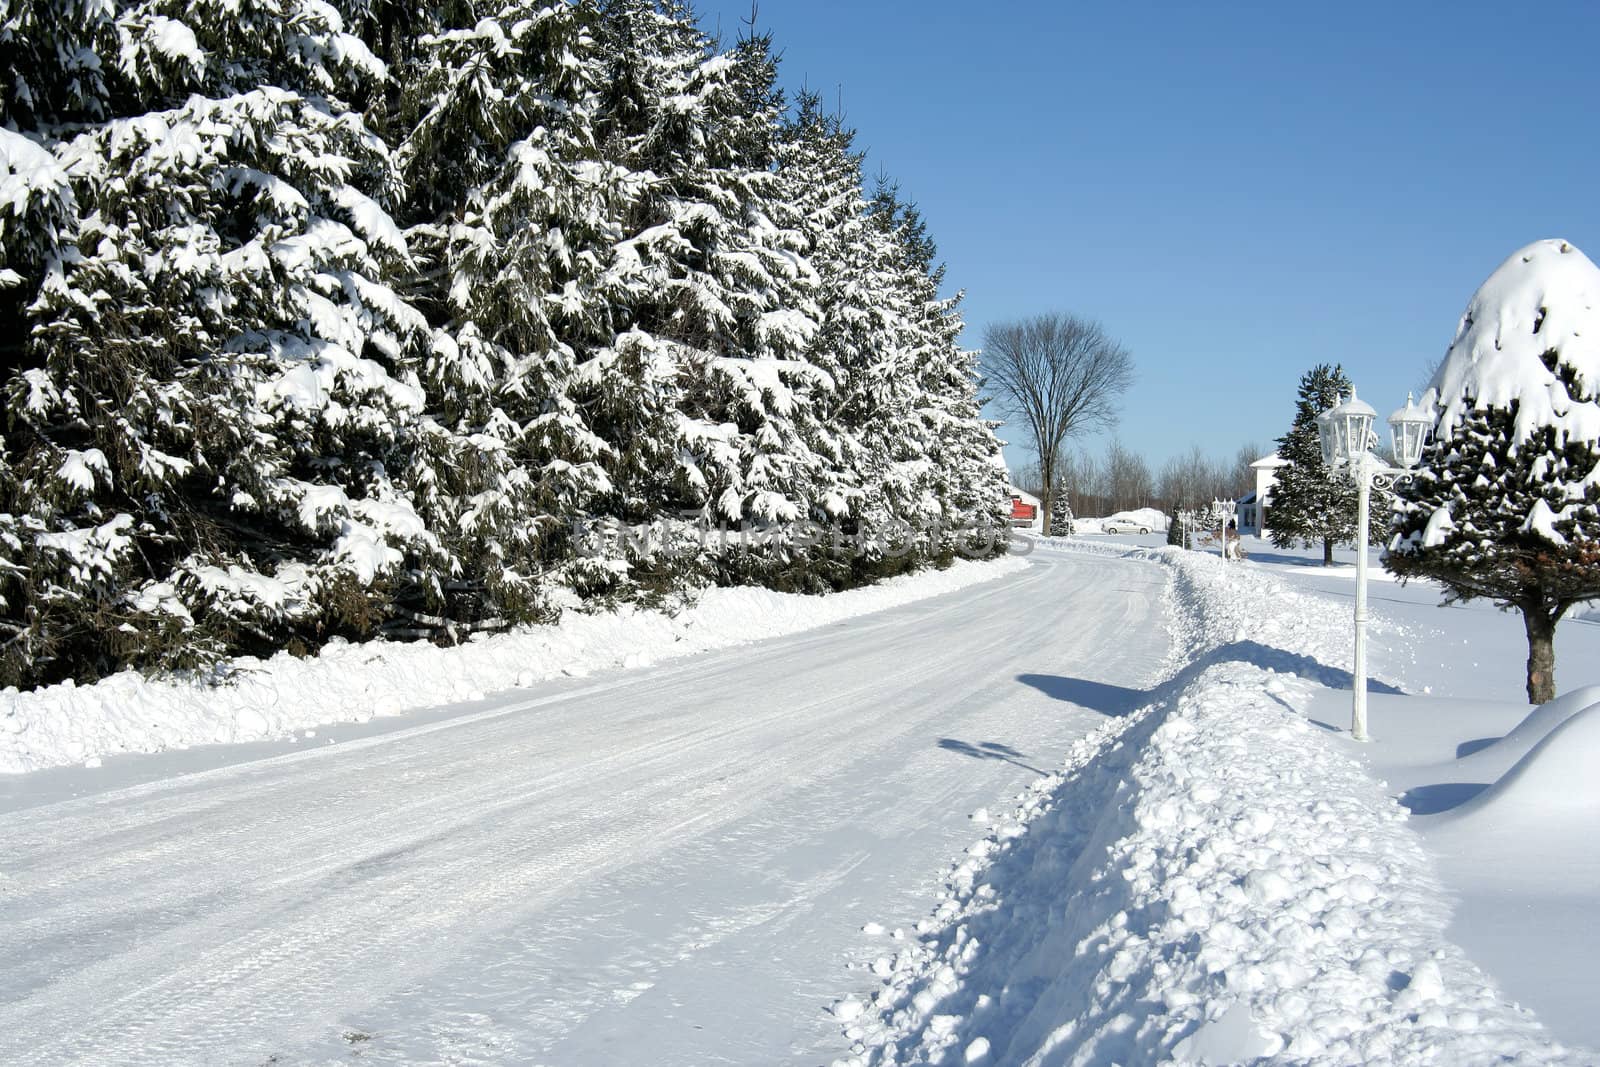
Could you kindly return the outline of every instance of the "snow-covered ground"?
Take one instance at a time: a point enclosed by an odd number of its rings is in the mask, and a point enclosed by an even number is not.
[[[162,771],[196,751],[120,756],[96,771],[77,766],[10,777],[9,813],[0,816],[0,1063],[237,1064],[403,1063],[512,1064],[817,1064],[848,1050],[828,1009],[846,975],[841,966],[872,916],[918,911],[941,867],[973,834],[969,813],[1012,796],[1116,710],[1138,702],[1169,648],[1161,612],[1166,576],[1146,563],[1039,554],[1023,570],[931,599],[696,658],[545,683],[456,709],[318,729],[314,743],[223,746],[211,751],[251,759],[177,777]]]
[[[1297,1062],[1596,1062],[1595,974],[1593,827],[1600,821],[1600,794],[1582,774],[1600,755],[1586,711],[1556,724],[1600,693],[1584,689],[1496,744],[1530,709],[1519,704],[1521,627],[1488,607],[1436,610],[1437,589],[1388,585],[1375,599],[1372,745],[1356,745],[1337,730],[1347,719],[1351,567],[1329,571],[1247,539],[1252,562],[1228,565],[1203,553],[1150,552],[1174,570],[1173,620],[1190,659],[1142,709],[1076,744],[1062,771],[1034,783],[951,871],[940,902],[908,945],[869,939],[863,951],[876,978],[840,1002],[860,1062],[1049,1063],[1235,1062],[1260,1057]],[[1561,635],[1566,671],[1599,682],[1600,642],[1591,624],[1571,623]],[[1079,538],[1076,550],[1111,554],[1151,538]],[[1527,764],[1500,776],[1542,736]],[[1410,815],[1458,803],[1453,816]],[[1485,709],[1482,696],[1512,697]],[[1497,786],[1453,785],[1487,778]]]
[[[623,670],[631,645],[572,661],[594,675],[554,678],[506,694],[273,740],[136,755],[10,776],[0,790],[0,1063],[289,1063],[890,1063],[1596,1063],[1594,862],[1595,764],[1600,628],[1570,621],[1559,634],[1562,689],[1581,691],[1522,722],[1520,625],[1489,607],[1436,608],[1436,590],[1374,578],[1372,744],[1347,740],[1351,571],[1246,539],[1246,563],[1158,547],[1159,536],[1079,537],[977,575],[1000,577],[917,601],[950,577],[912,579],[885,611],[836,603],[832,622],[769,619],[778,601],[703,627],[737,641],[779,631],[790,636]],[[477,664],[438,666],[456,686]]]

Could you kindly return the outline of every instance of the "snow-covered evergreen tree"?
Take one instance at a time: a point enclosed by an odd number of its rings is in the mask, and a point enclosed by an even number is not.
[[[676,590],[713,580],[824,590],[952,554],[971,525],[998,530],[1006,503],[993,428],[979,417],[973,364],[922,220],[888,188],[868,198],[849,133],[806,98],[786,122],[771,40],[751,31],[725,51],[707,39],[679,0],[509,0],[491,8],[312,0],[53,0],[8,11],[0,35],[11,84],[0,103],[0,307],[9,417],[0,450],[0,682],[89,676],[129,664],[187,664],[238,651],[312,648],[333,634],[405,633],[446,638],[533,618],[565,602]],[[694,522],[762,532],[730,550],[691,537]],[[655,525],[665,539],[590,537],[613,522]],[[813,523],[834,528],[866,549],[852,562]]]
[[[1571,605],[1600,596],[1600,296],[1600,270],[1579,250],[1565,241],[1546,239],[1516,252],[1489,277],[1470,301],[1447,354],[1421,403],[1438,417],[1414,480],[1398,487],[1388,566],[1402,576],[1430,577],[1444,583],[1449,601],[1483,597],[1522,614],[1528,641],[1527,690],[1530,703],[1542,703],[1555,697],[1554,632]]]
[[[1168,516],[1166,545],[1187,548],[1189,544],[1188,528],[1190,520],[1190,513],[1186,510],[1173,507]]]
[[[368,93],[384,71],[335,7],[307,0],[301,5],[142,4],[88,11],[80,24],[54,26],[57,54],[96,74],[61,93],[53,56],[34,52],[16,78],[27,86],[28,139],[52,157],[38,203],[61,208],[15,264],[8,234],[6,280],[25,293],[24,344],[7,387],[11,413],[3,479],[10,627],[4,673],[15,680],[103,670],[122,662],[183,662],[208,649],[258,647],[370,629],[382,612],[383,584],[407,556],[431,553],[434,544],[398,485],[424,456],[415,425],[422,400],[409,366],[423,320],[387,284],[409,268],[407,248],[385,211],[387,154],[346,101]]]
[[[1278,440],[1277,451],[1286,464],[1278,470],[1273,495],[1271,541],[1279,548],[1322,543],[1324,566],[1332,565],[1334,545],[1355,540],[1358,507],[1357,486],[1343,469],[1331,469],[1322,461],[1317,415],[1350,395],[1352,385],[1340,366],[1315,366],[1301,378],[1292,428]],[[1387,530],[1388,498],[1382,490],[1374,489],[1368,535],[1377,543],[1381,543]]]
[[[1006,520],[1008,498],[993,425],[981,419],[977,394],[976,353],[960,348],[959,297],[941,298],[942,269],[935,264],[936,250],[915,207],[902,199],[895,185],[880,180],[870,203],[868,232],[882,325],[882,345],[863,382],[869,416],[861,435],[867,448],[887,460],[880,484],[890,528],[940,531],[938,539],[921,545],[919,551],[940,559],[955,549],[956,528],[972,524],[990,538]]]
[[[778,150],[783,196],[793,207],[797,227],[806,237],[805,255],[816,275],[817,327],[807,347],[806,360],[829,377],[829,388],[814,394],[815,417],[829,432],[813,446],[826,462],[817,473],[812,510],[818,521],[871,545],[867,530],[886,520],[886,510],[878,488],[886,462],[882,454],[868,447],[862,437],[868,414],[867,382],[887,332],[881,306],[871,298],[882,289],[872,272],[866,201],[862,190],[861,157],[852,147],[854,134],[834,116],[826,114],[816,93],[802,92],[784,128]],[[826,551],[813,554],[813,567],[836,586],[850,583],[851,562]]]
[[[625,311],[627,344],[648,354],[650,366],[670,377],[675,421],[667,453],[673,461],[628,472],[621,485],[671,512],[694,512],[704,523],[768,526],[809,519],[827,434],[816,398],[831,386],[827,375],[803,357],[816,327],[815,272],[803,255],[805,240],[774,168],[780,99],[773,85],[775,70],[766,38],[750,36],[729,53],[716,54],[677,6],[630,1],[608,6],[609,89],[600,125],[609,156],[631,172],[648,176],[621,217],[623,231],[608,272],[615,301]],[[735,556],[729,565],[745,569],[751,560]]]
[[[456,632],[536,618],[543,606],[539,590],[550,583],[586,590],[609,584],[612,560],[573,557],[573,523],[590,517],[612,484],[604,466],[615,450],[592,426],[580,403],[580,363],[608,329],[598,249],[608,248],[618,235],[610,210],[628,176],[601,159],[593,131],[602,69],[595,32],[598,11],[588,3],[510,3],[488,18],[463,10],[419,34],[399,106],[408,133],[397,154],[410,237],[426,270],[412,293],[437,323],[423,374],[432,416],[449,445],[453,462],[439,465],[419,501],[450,552],[452,574],[418,576],[401,611],[416,628]]]
[[[1054,537],[1066,537],[1075,532],[1075,523],[1065,486],[1059,486],[1053,497],[1054,502],[1049,524],[1049,534]]]

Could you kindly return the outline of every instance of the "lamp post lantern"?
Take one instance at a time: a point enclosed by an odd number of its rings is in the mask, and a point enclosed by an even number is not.
[[[1435,421],[1430,409],[1416,406],[1408,393],[1407,404],[1389,417],[1394,457],[1399,466],[1391,468],[1370,452],[1378,439],[1372,428],[1377,411],[1357,398],[1353,387],[1349,398],[1317,416],[1323,459],[1331,469],[1345,468],[1358,487],[1357,532],[1357,568],[1354,619],[1352,738],[1358,741],[1368,740],[1365,635],[1367,616],[1367,568],[1370,491],[1374,483],[1385,489],[1413,476],[1408,472],[1418,463],[1423,445]]]

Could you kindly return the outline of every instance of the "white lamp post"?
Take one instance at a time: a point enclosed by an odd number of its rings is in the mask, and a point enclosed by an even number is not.
[[[1378,441],[1371,428],[1377,411],[1357,398],[1353,388],[1349,398],[1317,416],[1323,459],[1330,468],[1346,468],[1358,486],[1357,565],[1354,625],[1352,738],[1358,741],[1367,741],[1365,629],[1367,618],[1367,566],[1370,489],[1375,482],[1385,489],[1412,476],[1408,473],[1419,461],[1422,448],[1435,420],[1430,410],[1417,407],[1409,394],[1405,407],[1390,415],[1389,422],[1397,468],[1387,466],[1369,451]]]

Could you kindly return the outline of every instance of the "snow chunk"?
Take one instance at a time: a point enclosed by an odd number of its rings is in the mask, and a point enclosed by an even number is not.
[[[1434,511],[1430,517],[1423,534],[1423,547],[1436,547],[1444,543],[1455,529],[1455,524],[1448,507],[1440,507]]]
[[[411,261],[410,252],[404,236],[389,214],[379,204],[350,186],[344,186],[335,192],[335,202],[350,214],[355,230],[369,242],[389,249],[399,255],[408,265]]]
[[[1554,426],[1559,439],[1600,441],[1600,269],[1573,245],[1563,240],[1542,240],[1515,252],[1485,281],[1471,299],[1446,356],[1422,400],[1422,407],[1437,411],[1436,438],[1449,441],[1458,428],[1469,407],[1508,409],[1513,401],[1518,403],[1514,435],[1520,443],[1540,426]],[[1550,364],[1569,372],[1580,395],[1573,396]]]
[[[35,536],[35,543],[41,549],[57,552],[64,557],[74,582],[87,585],[93,581],[110,577],[117,560],[132,547],[132,540],[128,533],[134,521],[131,515],[119,513],[102,525],[61,532],[42,533]]]
[[[1555,529],[1554,524],[1559,518],[1542,498],[1534,503],[1522,528],[1523,532],[1533,533],[1556,545],[1565,545],[1568,540]]]
[[[151,18],[145,29],[146,42],[157,52],[170,59],[188,64],[198,74],[205,66],[204,54],[192,29],[182,22],[160,15]]]
[[[85,450],[67,450],[63,460],[56,472],[56,477],[64,483],[86,493],[93,492],[98,478],[110,483],[110,469],[106,456],[99,448],[90,448]]]
[[[53,154],[32,140],[14,131],[0,127],[0,236],[4,235],[8,219],[24,216],[30,200],[37,198],[67,200],[72,196],[67,172]]]

